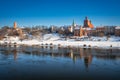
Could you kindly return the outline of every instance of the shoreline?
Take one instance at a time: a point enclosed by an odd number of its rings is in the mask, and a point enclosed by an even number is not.
[[[56,48],[56,47],[60,48],[64,47],[62,48],[74,48],[72,47],[81,48],[94,48],[109,49],[120,49],[120,42],[116,42],[104,41],[93,41],[95,42],[91,41],[73,41],[75,42],[71,41],[44,41],[30,40],[26,40],[22,41],[0,41],[0,45],[3,46],[18,46],[22,45],[29,46],[37,46],[45,48],[47,47]]]

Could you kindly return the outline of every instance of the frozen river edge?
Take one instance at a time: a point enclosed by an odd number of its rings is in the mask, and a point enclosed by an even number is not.
[[[4,46],[6,45],[7,46],[12,46],[16,45],[17,46],[22,45],[29,46],[33,46],[48,47],[60,47],[58,48],[62,47],[69,48],[75,47],[86,48],[101,48],[105,49],[103,48],[110,49],[115,49],[113,48],[118,49],[120,49],[120,42],[116,42],[106,41],[44,41],[30,40],[26,40],[22,41],[0,41],[0,44]]]

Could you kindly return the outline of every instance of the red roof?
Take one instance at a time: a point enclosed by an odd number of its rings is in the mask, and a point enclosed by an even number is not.
[[[91,24],[88,20],[88,27],[90,28],[94,28],[93,24]]]

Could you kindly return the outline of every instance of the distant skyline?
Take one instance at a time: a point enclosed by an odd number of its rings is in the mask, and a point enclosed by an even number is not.
[[[61,26],[64,25],[71,25],[74,19],[76,24],[81,25],[83,25],[83,21],[87,15],[90,20],[91,20],[94,26],[107,25],[113,25],[120,26],[120,9],[119,11],[120,5],[119,6],[120,0],[0,0],[0,27],[7,26],[13,26],[14,21],[16,21],[18,24],[18,26],[27,26],[44,25],[48,26],[53,25]]]

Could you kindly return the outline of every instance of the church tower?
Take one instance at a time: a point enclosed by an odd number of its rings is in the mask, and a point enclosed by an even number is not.
[[[73,18],[72,28],[73,32],[74,32],[76,25],[74,20]]]
[[[84,23],[83,27],[86,28],[94,28],[93,23],[92,25],[91,20],[88,20],[88,17],[85,17]]]
[[[17,29],[17,24],[18,23],[14,22],[14,27],[12,28]]]

